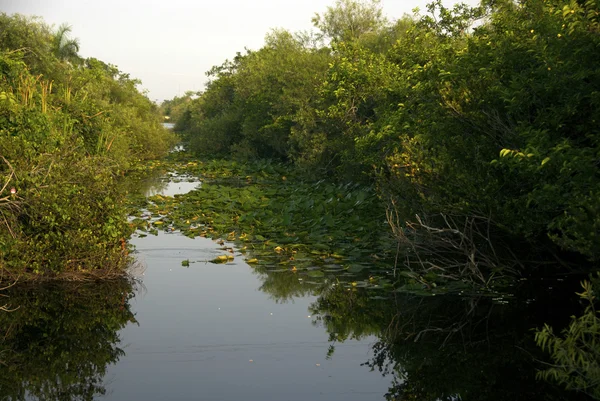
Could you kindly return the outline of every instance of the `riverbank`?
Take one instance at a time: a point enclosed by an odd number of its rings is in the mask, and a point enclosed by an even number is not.
[[[56,29],[38,19],[0,13],[0,64],[3,78],[0,82],[0,275],[3,280],[37,280],[60,277],[68,280],[104,278],[124,269],[129,263],[126,242],[131,232],[124,206],[125,194],[120,187],[122,176],[145,160],[155,159],[166,155],[177,141],[176,135],[164,128],[156,105],[137,89],[137,81],[116,67],[92,57],[84,59],[78,55],[78,45],[64,52],[59,47],[73,42],[69,36],[70,29],[66,24]]]

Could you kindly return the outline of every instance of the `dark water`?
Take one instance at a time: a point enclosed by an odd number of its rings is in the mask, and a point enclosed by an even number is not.
[[[344,400],[414,399],[419,400],[551,400],[585,399],[534,378],[543,356],[533,343],[531,329],[569,315],[569,306],[549,292],[517,298],[419,296],[336,286],[334,277],[326,283],[306,283],[289,272],[271,272],[247,265],[238,253],[233,262],[218,265],[204,262],[223,254],[222,246],[206,238],[191,239],[173,233],[134,239],[139,263],[132,271],[139,281],[118,280],[104,283],[51,284],[12,289],[5,300],[18,310],[0,314],[0,400]],[[163,182],[149,192],[171,195],[189,190],[200,183],[177,180],[170,183]],[[185,268],[182,260],[197,261]]]

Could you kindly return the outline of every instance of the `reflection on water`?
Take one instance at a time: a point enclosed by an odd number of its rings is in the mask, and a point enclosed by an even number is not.
[[[462,298],[453,296],[427,297],[393,293],[384,296],[379,292],[320,283],[302,283],[291,273],[253,270],[237,258],[227,264],[193,263],[188,268],[181,266],[181,259],[210,260],[223,252],[218,244],[205,238],[190,239],[172,234],[162,234],[136,240],[141,262],[147,265],[144,287],[135,291],[130,281],[58,284],[13,288],[9,292],[11,306],[20,306],[15,312],[0,314],[2,337],[0,348],[0,395],[2,400],[182,400],[195,399],[220,400],[256,399],[317,400],[565,400],[586,399],[575,393],[567,393],[534,377],[540,356],[528,330],[568,313],[568,306],[550,295],[539,304],[518,301],[501,306],[488,297]]]
[[[127,280],[112,280],[108,282],[60,283],[12,287],[6,294],[12,307],[19,307],[14,312],[0,314],[0,400],[92,400],[106,391],[103,381],[108,365],[116,363],[124,355],[118,333],[124,326],[135,321],[129,302],[133,294],[132,283]]]
[[[147,196],[161,195],[164,196],[172,196],[184,194],[200,187],[202,183],[197,178],[189,175],[181,175],[167,172],[161,168],[153,170],[140,177],[137,176],[125,181],[125,190],[131,193],[140,194]]]
[[[551,384],[536,380],[535,375],[544,357],[533,341],[531,330],[547,322],[558,324],[556,316],[565,317],[574,305],[569,305],[559,298],[548,298],[532,304],[517,299],[508,304],[497,304],[491,297],[472,297],[442,296],[426,297],[395,293],[384,299],[375,297],[366,290],[349,291],[341,287],[323,291],[311,308],[331,336],[332,341],[342,343],[348,339],[375,334],[379,339],[373,346],[373,353],[365,364],[391,378],[392,383],[387,394],[388,399],[432,400],[562,400],[587,399],[584,395],[565,391]]]
[[[149,196],[160,195],[165,196],[172,196],[184,194],[200,187],[201,182],[194,177],[182,175],[172,175],[166,180],[157,180],[152,185],[148,185],[144,195]]]
[[[317,297],[289,297],[287,303],[274,303],[268,294],[258,289],[264,284],[250,267],[243,262],[239,254],[228,264],[193,263],[184,268],[181,263],[184,259],[196,261],[213,259],[224,252],[218,244],[205,238],[192,239],[162,232],[158,235],[134,240],[141,258],[147,267],[144,283],[145,291],[132,300],[139,326],[130,325],[121,331],[122,341],[129,344],[119,363],[108,370],[107,379],[110,383],[105,399],[184,400],[191,399],[224,400],[381,400],[389,383],[386,378],[371,374],[360,364],[368,359],[373,338],[367,338],[362,341],[349,341],[339,348],[335,358],[327,361],[328,334],[314,324],[314,319],[309,314],[309,306]]]
[[[225,246],[203,237],[192,239],[180,235],[161,232],[156,236],[133,239],[139,262],[146,267],[143,286],[136,289],[126,280],[10,288],[8,295],[15,312],[0,314],[0,400],[241,400],[448,400],[541,400],[586,399],[576,393],[568,393],[534,378],[543,357],[533,343],[532,329],[546,323],[564,325],[556,317],[570,316],[573,305],[549,292],[500,304],[490,297],[424,296],[401,294],[389,289],[358,288],[348,284],[340,271],[329,269],[324,277],[312,277],[261,265],[249,267],[238,252],[233,260],[224,264],[204,263],[226,253]],[[146,179],[137,190],[172,196],[197,187],[201,183],[163,173]],[[193,262],[183,267],[183,260]]]

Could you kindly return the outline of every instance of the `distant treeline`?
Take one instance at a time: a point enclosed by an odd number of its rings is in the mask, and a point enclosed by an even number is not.
[[[123,206],[124,192],[119,190],[118,179],[141,161],[165,155],[175,141],[174,135],[163,128],[158,107],[136,89],[138,81],[121,72],[114,66],[93,58],[82,59],[78,54],[79,42],[71,37],[68,24],[52,29],[40,19],[1,13],[0,21],[0,268],[5,280],[9,277],[97,270],[119,270],[127,264],[126,240],[130,231]]]
[[[299,33],[273,29],[261,50],[243,52],[208,72],[210,80],[203,92],[190,93],[162,103],[163,112],[172,117],[196,154],[227,155],[242,159],[268,158],[289,162],[315,175],[373,182],[390,206],[389,217],[398,240],[410,248],[427,240],[436,249],[459,255],[439,257],[447,261],[461,259],[456,266],[440,263],[419,266],[430,273],[487,282],[491,278],[526,273],[546,266],[549,258],[566,269],[571,261],[584,261],[591,271],[600,255],[600,1],[537,0],[518,2],[504,0],[483,2],[478,8],[458,5],[450,10],[437,1],[429,5],[425,15],[405,16],[391,23],[383,15],[378,2],[340,1],[313,19],[316,31]]]

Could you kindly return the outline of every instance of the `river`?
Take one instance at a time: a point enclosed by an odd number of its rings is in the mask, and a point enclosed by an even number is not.
[[[377,373],[368,374],[369,368],[360,365],[368,359],[373,338],[347,342],[336,351],[335,359],[327,360],[328,334],[314,322],[308,308],[317,297],[301,297],[279,304],[260,289],[262,281],[259,275],[240,258],[228,264],[196,263],[188,268],[181,266],[182,259],[210,260],[222,253],[217,242],[204,238],[190,239],[180,235],[161,232],[157,235],[132,240],[139,253],[138,258],[145,267],[143,287],[133,301],[133,310],[139,325],[126,326],[120,333],[125,355],[107,371],[108,395],[103,399],[178,400],[202,399],[213,400],[236,400],[240,399],[267,400],[380,400],[390,382]],[[185,182],[168,185],[161,193],[172,196],[194,185]]]
[[[291,400],[372,401],[414,396],[423,400],[518,400],[575,399],[575,393],[565,393],[557,387],[535,379],[538,358],[543,356],[533,344],[530,330],[559,316],[568,316],[568,305],[553,300],[550,292],[543,299],[478,296],[421,296],[343,284],[342,277],[329,272],[322,281],[311,281],[309,276],[247,264],[238,246],[201,237],[188,238],[175,231],[159,230],[156,235],[136,235],[131,241],[136,249],[135,282],[124,280],[101,283],[55,283],[21,288],[10,296],[16,311],[0,316],[5,331],[0,356],[0,400],[8,400]],[[147,195],[173,196],[202,187],[200,182],[170,174],[145,191]],[[235,258],[223,264],[208,263],[229,248]],[[183,260],[195,262],[184,266]]]

